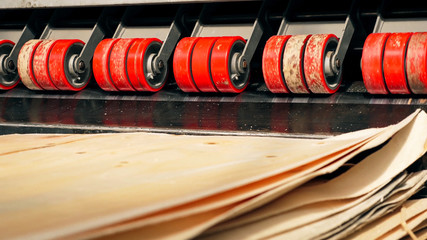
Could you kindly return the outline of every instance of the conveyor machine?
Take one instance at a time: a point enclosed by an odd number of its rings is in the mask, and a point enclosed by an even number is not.
[[[417,108],[427,109],[427,32],[427,4],[421,1],[365,0],[340,1],[336,0],[317,1],[313,0],[218,1],[200,0],[140,0],[24,1],[4,0],[0,8],[0,58],[0,128],[2,133],[29,132],[101,132],[134,131],[167,132],[182,134],[270,135],[317,138],[372,127],[379,127],[398,122]]]

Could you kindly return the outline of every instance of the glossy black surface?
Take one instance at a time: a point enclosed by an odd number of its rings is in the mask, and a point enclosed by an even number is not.
[[[36,92],[20,87],[0,94],[0,130],[1,134],[36,132],[87,133],[129,131],[142,131],[201,134],[234,134],[296,136],[305,137],[319,137],[348,132],[371,127],[383,127],[400,121],[418,108],[427,110],[427,96],[373,96],[363,92],[359,82],[344,91],[330,96],[304,96],[274,95],[265,90],[264,86],[253,86],[240,95],[186,94],[171,86],[155,94],[141,93],[108,93],[96,88],[90,88],[78,93],[53,92],[55,93]]]

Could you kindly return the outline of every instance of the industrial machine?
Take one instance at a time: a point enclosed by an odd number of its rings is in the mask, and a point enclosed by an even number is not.
[[[0,7],[0,56],[0,128],[2,133],[31,132],[99,132],[134,131],[166,132],[178,134],[209,134],[286,136],[316,138],[372,127],[379,127],[398,122],[418,108],[427,110],[427,32],[427,4],[419,1],[371,0],[353,0],[349,1],[275,0],[212,1],[208,0],[140,0],[24,1],[5,0]]]

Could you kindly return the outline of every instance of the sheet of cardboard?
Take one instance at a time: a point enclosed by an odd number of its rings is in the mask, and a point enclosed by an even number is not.
[[[386,234],[393,229],[397,229],[402,228],[401,223],[403,221],[407,221],[418,216],[421,218],[424,214],[424,219],[427,218],[427,198],[422,198],[424,199],[410,200],[406,202],[399,208],[383,217],[372,222],[361,229],[355,232],[347,237],[349,239],[359,240],[370,239],[377,239]]]
[[[244,137],[203,137],[148,134],[112,134],[75,136],[47,135],[38,136],[29,135],[32,141],[26,140],[26,136],[13,135],[0,137],[3,143],[15,146],[16,150],[6,146],[0,154],[0,227],[3,237],[61,238],[150,214],[169,208],[208,197],[247,185],[305,165],[321,158],[352,147],[383,132],[384,128],[364,131],[360,134],[353,133],[330,140],[314,140]],[[222,218],[231,211],[216,213]],[[204,227],[212,225],[212,221],[207,221]],[[56,138],[61,138],[60,144],[55,143]],[[22,151],[16,146],[22,143]],[[42,137],[39,145],[37,137]],[[35,146],[31,146],[31,141],[35,142]]]
[[[423,112],[417,122],[412,126],[405,127],[406,131],[400,132],[398,136],[394,137],[387,146],[386,150],[381,150],[371,155],[348,171],[334,179],[324,184],[299,188],[285,195],[271,203],[267,206],[226,222],[215,228],[209,232],[214,232],[224,230],[264,219],[299,207],[317,202],[321,202],[338,199],[349,199],[357,197],[382,186],[425,153],[425,147],[422,143],[426,142],[427,128],[427,117]],[[304,214],[294,214],[294,219],[289,215],[285,220],[289,229],[305,223],[311,218],[300,219],[304,216],[308,214],[317,214],[316,212],[308,211]],[[396,145],[403,145],[411,131],[420,131],[420,133],[415,141],[420,143],[416,152],[411,143],[407,144],[404,151]],[[406,155],[405,151],[414,155]],[[295,219],[296,216],[299,220]]]

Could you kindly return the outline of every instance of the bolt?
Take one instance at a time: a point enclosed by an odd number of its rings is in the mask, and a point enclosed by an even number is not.
[[[161,59],[158,63],[158,67],[159,69],[163,69],[164,67],[164,63]]]
[[[336,59],[335,62],[336,67],[339,68],[340,68],[341,64],[341,63],[340,59]]]
[[[233,81],[237,81],[239,77],[237,74],[232,74],[231,78]]]
[[[13,61],[11,60],[9,60],[7,64],[9,65],[7,65],[10,70],[14,70],[15,69],[15,65]]]
[[[248,65],[246,60],[243,60],[242,65],[243,69],[247,69]]]
[[[79,61],[78,66],[79,70],[83,71],[85,68],[86,67],[84,62],[83,61]]]

